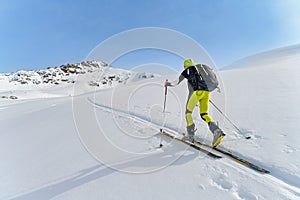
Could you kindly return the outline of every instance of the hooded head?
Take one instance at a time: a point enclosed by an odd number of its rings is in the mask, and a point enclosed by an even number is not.
[[[195,66],[195,64],[193,60],[189,58],[188,60],[187,58],[184,62],[184,67],[185,69],[192,66]]]

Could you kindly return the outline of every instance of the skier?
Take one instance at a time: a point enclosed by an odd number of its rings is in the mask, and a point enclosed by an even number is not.
[[[210,92],[199,72],[199,66],[202,67],[202,64],[196,65],[192,59],[186,59],[184,62],[184,70],[180,75],[178,79],[172,82],[165,81],[164,85],[165,87],[169,86],[173,87],[178,85],[180,83],[185,79],[187,79],[188,83],[189,94],[188,99],[186,105],[186,109],[185,113],[187,134],[184,139],[189,141],[194,142],[195,138],[195,134],[196,128],[192,117],[192,113],[198,102],[200,105],[200,115],[203,120],[208,124],[209,128],[213,135],[213,140],[212,144],[214,147],[220,144],[221,141],[225,135],[223,132],[213,120],[211,116],[208,114],[209,106]]]

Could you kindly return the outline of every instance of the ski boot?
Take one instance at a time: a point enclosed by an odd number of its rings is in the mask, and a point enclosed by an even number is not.
[[[219,128],[215,122],[211,122],[207,125],[209,125],[209,128],[212,133],[213,133],[213,137],[212,146],[215,147],[219,145],[221,141],[224,137],[225,135],[221,129]]]
[[[195,134],[196,130],[195,128],[195,124],[191,124],[193,125],[187,126],[187,135],[185,135],[182,139],[193,143],[194,141]]]

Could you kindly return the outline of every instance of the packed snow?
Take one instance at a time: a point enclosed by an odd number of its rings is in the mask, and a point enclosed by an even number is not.
[[[168,88],[166,112],[163,112],[164,88],[162,84],[166,78],[170,80],[176,76],[135,72],[110,67],[101,62],[94,61],[85,65],[75,64],[86,73],[62,71],[62,67],[44,70],[46,74],[55,72],[57,79],[45,83],[41,71],[18,72],[1,75],[0,123],[1,130],[0,151],[0,199],[129,199],[223,199],[300,199],[300,141],[297,130],[300,117],[300,102],[298,89],[300,85],[300,47],[297,53],[293,54],[287,59],[278,59],[278,51],[269,51],[267,59],[262,56],[248,58],[237,68],[218,72],[223,84],[222,94],[214,93],[211,99],[218,104],[222,110],[243,132],[240,133],[211,106],[210,113],[227,134],[220,146],[250,161],[269,170],[271,174],[261,174],[224,157],[218,160],[214,160],[183,144],[163,137],[159,134],[160,127],[174,134],[181,133],[185,130],[184,108],[187,94],[186,82],[174,88]],[[201,119],[196,108],[193,114],[198,129],[197,134],[204,142],[211,143],[212,136],[207,127]],[[66,73],[70,73],[67,81],[62,81]],[[92,62],[95,69],[89,71]],[[249,140],[245,139],[244,135],[251,136]],[[275,62],[271,59],[273,54]]]

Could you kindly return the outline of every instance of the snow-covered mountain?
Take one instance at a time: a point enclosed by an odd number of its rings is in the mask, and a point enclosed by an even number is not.
[[[95,87],[100,88],[110,88],[120,84],[125,84],[129,80],[149,78],[153,78],[155,75],[151,73],[139,73],[121,69],[116,69],[101,61],[85,61],[78,63],[61,65],[60,67],[48,67],[47,69],[26,71],[22,70],[16,72],[0,74],[0,94],[2,98],[11,99],[18,99],[51,97],[66,96],[73,96],[73,86],[80,77],[88,77],[87,85],[90,86],[89,90],[91,91],[95,90]]]
[[[26,84],[10,82],[5,78],[6,87],[1,87],[1,93],[14,94],[21,91],[19,87],[30,88],[30,92],[17,100],[0,99],[0,126],[1,130],[0,151],[0,199],[81,199],[160,199],[164,200],[185,199],[244,199],[248,200],[261,199],[300,199],[300,141],[297,130],[300,118],[300,102],[298,89],[300,85],[299,54],[292,54],[288,59],[266,60],[262,57],[254,57],[252,62],[265,63],[254,68],[233,69],[219,72],[224,86],[225,100],[223,110],[226,114],[244,133],[252,136],[251,140],[247,140],[219,115],[217,110],[211,107],[210,112],[227,134],[220,147],[228,149],[237,155],[269,170],[270,174],[260,174],[224,157],[218,160],[211,159],[201,153],[175,141],[163,137],[158,133],[161,127],[173,133],[185,131],[184,109],[187,92],[184,82],[177,87],[168,89],[166,112],[162,112],[165,92],[162,83],[168,76],[154,76],[147,74],[137,74],[119,69],[112,68],[99,76],[90,74],[92,78],[98,78],[100,82],[116,73],[132,73],[126,83],[116,84],[119,80],[115,76],[114,83],[109,86],[89,86],[90,81],[85,81],[83,90],[78,83],[61,82],[57,85],[53,84],[45,90],[45,99],[36,98],[42,94],[33,82]],[[212,136],[196,110],[193,115],[198,128],[197,135],[210,144]],[[55,97],[52,94],[69,89],[69,83],[75,91],[88,91],[75,96],[62,95]],[[218,95],[212,94],[213,102],[219,102]],[[273,53],[278,57],[277,51],[269,51],[270,58]],[[87,76],[89,73],[77,75]],[[163,147],[159,148],[161,142]]]
[[[96,72],[108,66],[104,62],[88,61],[85,62],[77,63],[73,64],[69,64],[63,65],[59,67],[49,67],[43,70],[36,70],[26,71],[22,70],[15,72],[10,73],[0,74],[0,80],[5,80],[16,85],[19,84],[33,84],[37,85],[42,84],[55,84],[57,85],[63,82],[74,83],[76,78],[76,75],[89,73]]]

